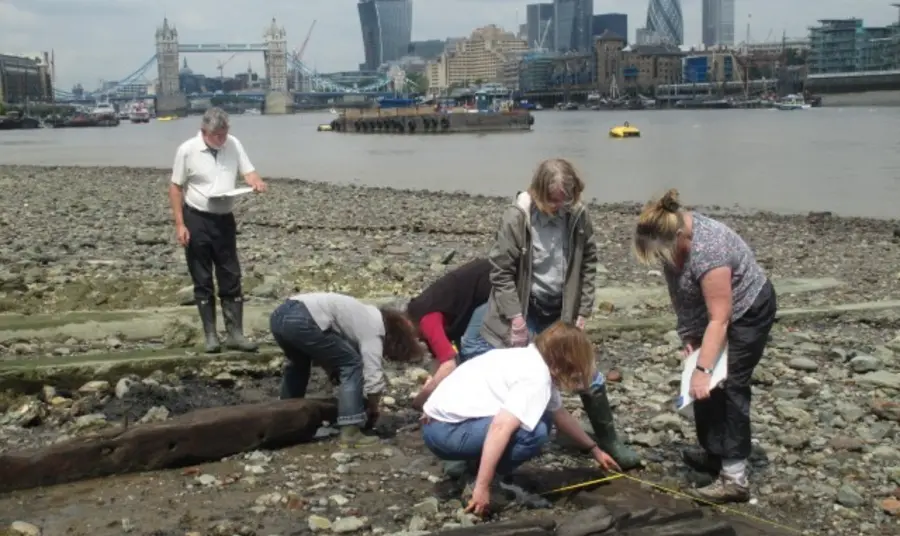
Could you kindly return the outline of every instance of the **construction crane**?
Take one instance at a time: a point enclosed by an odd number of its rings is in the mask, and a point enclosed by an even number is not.
[[[311,35],[316,24],[318,20],[314,20],[311,25],[305,38],[300,48],[299,49],[295,49],[292,55],[295,62],[300,62],[304,54],[310,39]]]
[[[536,50],[542,51],[546,51],[545,42],[548,35],[549,30],[553,21],[553,17],[550,17],[547,21],[543,31],[540,36],[538,40],[534,43]]]
[[[293,51],[291,55],[292,63],[294,67],[294,86],[295,90],[300,90],[300,78],[301,74],[298,65],[301,61],[304,54],[317,21],[314,19],[300,48]]]
[[[220,61],[218,62],[217,69],[219,71],[220,75],[220,79],[224,79],[224,68],[237,54],[238,53],[234,53],[226,60],[224,62]]]

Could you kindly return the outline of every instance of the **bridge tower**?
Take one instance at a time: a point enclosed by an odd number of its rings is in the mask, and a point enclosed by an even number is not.
[[[155,36],[158,71],[158,81],[156,111],[158,115],[166,115],[186,112],[187,104],[186,96],[180,90],[178,32],[174,25],[169,24],[167,18],[164,18],[163,25],[157,29]]]
[[[285,29],[277,25],[275,17],[273,18],[271,24],[264,34],[266,42],[265,62],[266,76],[268,87],[265,100],[265,114],[283,114],[288,113],[293,104],[291,96],[288,90],[288,71],[287,67],[288,59],[287,41]]]

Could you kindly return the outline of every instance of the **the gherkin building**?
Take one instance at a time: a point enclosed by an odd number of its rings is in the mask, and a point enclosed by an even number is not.
[[[684,43],[683,18],[681,4],[681,0],[650,0],[648,10],[646,28],[654,33],[662,42],[673,45],[679,46]]]

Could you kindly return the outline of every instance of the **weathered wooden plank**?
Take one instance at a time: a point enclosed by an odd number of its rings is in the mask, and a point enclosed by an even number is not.
[[[692,501],[663,493],[649,491],[623,478],[588,492],[578,493],[576,504],[584,508],[604,506],[615,520],[611,530],[601,534],[639,536],[788,536],[792,531],[754,519],[731,514],[723,514],[710,507],[700,507]]]
[[[337,407],[331,400],[311,399],[297,399],[256,404],[213,408],[191,412],[162,423],[141,424],[91,437],[74,439],[35,450],[0,454],[0,493],[106,476],[179,467],[213,461],[242,452],[263,449],[279,448],[311,440],[324,420],[334,421]]]
[[[515,520],[492,523],[482,524],[470,527],[463,527],[438,532],[441,536],[552,536],[555,523],[551,520],[530,519],[526,520]]]

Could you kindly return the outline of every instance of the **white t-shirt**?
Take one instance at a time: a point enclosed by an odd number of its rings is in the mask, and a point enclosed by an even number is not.
[[[554,412],[563,406],[559,391],[553,384],[548,367],[533,344],[523,348],[495,349],[463,363],[438,385],[425,404],[423,410],[426,415],[441,422],[456,423],[475,418],[494,417],[502,408],[517,417],[526,431],[533,431],[546,411]]]
[[[184,188],[184,200],[187,205],[201,211],[225,215],[233,210],[234,198],[216,198],[215,196],[234,190],[238,175],[243,176],[255,170],[239,140],[232,135],[228,135],[225,144],[215,152],[207,146],[202,137],[202,132],[181,144],[177,150],[173,166],[171,182]]]

